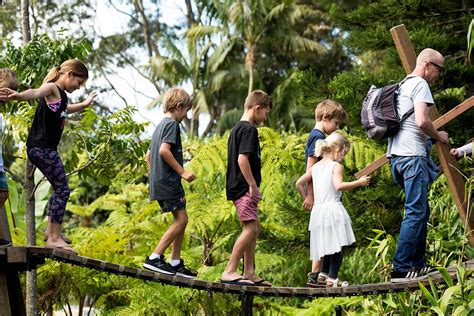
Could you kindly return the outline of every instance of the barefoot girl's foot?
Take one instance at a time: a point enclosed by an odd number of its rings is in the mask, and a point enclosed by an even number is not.
[[[69,252],[75,254],[77,254],[77,252],[66,243],[62,238],[58,238],[55,240],[54,240],[51,238],[49,238],[46,243],[46,248],[56,249],[59,250]]]

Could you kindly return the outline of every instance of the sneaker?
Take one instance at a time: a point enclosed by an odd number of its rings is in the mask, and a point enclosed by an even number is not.
[[[184,263],[184,260],[180,259],[180,263],[179,264],[175,266],[171,266],[171,269],[175,272],[176,276],[179,276],[187,278],[196,278],[197,276],[197,272],[188,268]]]
[[[426,278],[435,274],[439,273],[439,270],[435,267],[427,265],[428,266],[426,266],[422,268],[417,268],[415,269],[418,273],[419,278]]]
[[[160,258],[151,259],[147,256],[143,265],[143,267],[149,270],[156,272],[170,275],[174,275],[176,273],[173,269],[170,264],[165,261],[164,256],[158,257]]]
[[[392,271],[391,274],[391,281],[392,283],[396,283],[407,282],[420,279],[419,278],[419,272],[414,269],[411,270],[406,272]]]
[[[8,247],[12,245],[13,244],[9,241],[4,239],[0,239],[0,247]]]

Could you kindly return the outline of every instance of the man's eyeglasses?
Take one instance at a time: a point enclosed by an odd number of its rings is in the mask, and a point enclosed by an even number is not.
[[[438,64],[431,61],[428,61],[428,63],[429,63],[435,67],[438,71],[439,73],[443,72],[444,68],[444,67]]]

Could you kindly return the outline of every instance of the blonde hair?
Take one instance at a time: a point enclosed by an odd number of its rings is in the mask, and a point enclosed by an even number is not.
[[[192,106],[192,100],[189,94],[185,90],[181,88],[173,87],[166,92],[164,96],[163,103],[163,110],[166,114],[166,112],[172,112],[182,108],[190,109]]]
[[[11,69],[7,68],[2,68],[4,69],[0,69],[0,88],[9,88],[13,90],[17,90],[19,85],[19,83],[18,79],[16,75]]]
[[[247,96],[244,105],[244,109],[247,110],[252,108],[255,106],[259,105],[264,108],[267,108],[272,109],[273,105],[271,97],[265,92],[261,90],[254,90]]]
[[[346,155],[350,148],[350,143],[348,139],[345,135],[341,133],[336,131],[327,136],[324,140],[320,139],[316,141],[315,149],[315,153],[316,157],[323,156],[327,154],[336,152],[340,152],[343,156]]]
[[[332,120],[331,119],[335,118],[341,122],[345,121],[347,118],[347,114],[340,103],[333,100],[328,99],[323,101],[322,101],[316,106],[315,113],[315,117],[316,121],[321,121],[324,119]]]
[[[43,81],[43,83],[56,82],[59,78],[61,74],[71,71],[75,77],[78,77],[87,80],[88,78],[88,70],[86,66],[80,60],[74,59],[69,59],[64,62],[59,66],[52,68],[46,76]]]

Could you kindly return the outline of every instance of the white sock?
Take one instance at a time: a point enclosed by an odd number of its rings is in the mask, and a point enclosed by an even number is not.
[[[156,259],[161,257],[163,255],[159,254],[153,252],[149,257],[150,260]]]
[[[170,262],[171,266],[175,267],[176,266],[180,264],[181,260],[180,259],[174,260],[176,259],[172,259]]]

